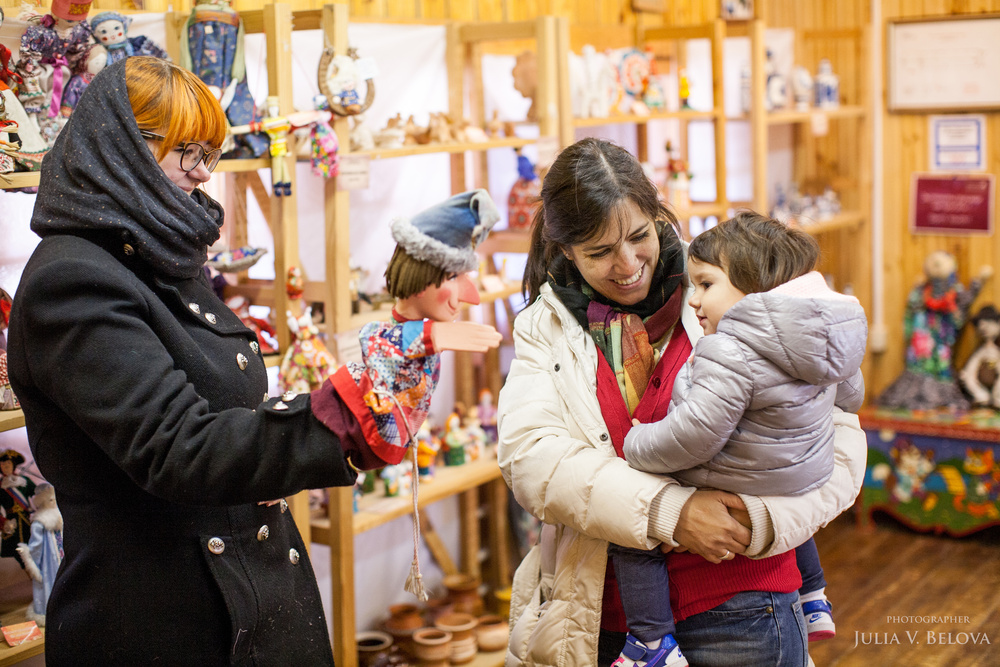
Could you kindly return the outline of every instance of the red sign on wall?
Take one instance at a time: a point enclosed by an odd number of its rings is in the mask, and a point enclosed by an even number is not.
[[[993,219],[994,175],[966,174],[914,174],[911,192],[911,232],[952,234],[991,233]]]

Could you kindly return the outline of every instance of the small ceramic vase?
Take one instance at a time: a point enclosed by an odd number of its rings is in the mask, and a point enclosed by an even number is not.
[[[455,612],[440,617],[435,623],[435,627],[440,630],[451,633],[452,637],[451,643],[450,662],[454,664],[463,664],[472,660],[477,653],[478,645],[474,631],[477,624],[476,618],[470,614]]]
[[[451,644],[453,636],[450,632],[434,628],[420,628],[414,632],[412,637],[414,654],[422,667],[448,667],[451,656]]]
[[[454,606],[454,602],[448,597],[438,597],[436,598],[431,598],[426,602],[423,615],[425,621],[428,626],[433,626],[434,622],[442,615],[455,611]]]
[[[476,632],[477,642],[480,650],[488,652],[494,652],[502,650],[507,647],[509,632],[508,621],[499,615],[490,614],[479,617]]]
[[[392,636],[384,632],[376,631],[367,631],[356,634],[359,667],[374,667],[385,662],[393,642]]]
[[[396,604],[389,607],[390,616],[383,624],[384,630],[392,635],[393,640],[404,652],[412,653],[412,636],[414,631],[423,626],[423,620],[416,605],[408,604]]]
[[[509,619],[510,606],[512,590],[510,586],[502,589],[497,590],[493,593],[496,603],[496,607],[497,613],[505,619]]]
[[[478,591],[480,580],[476,577],[464,574],[446,575],[442,581],[448,592],[448,597],[454,602],[454,611],[461,612],[477,616],[483,613],[484,609],[483,602]]]

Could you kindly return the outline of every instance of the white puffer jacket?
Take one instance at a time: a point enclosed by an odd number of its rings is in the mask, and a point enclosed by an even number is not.
[[[681,504],[687,493],[673,479],[632,470],[615,452],[604,424],[596,393],[597,349],[593,341],[548,287],[543,285],[540,298],[515,318],[514,332],[516,356],[499,397],[499,461],[505,478],[520,505],[544,522],[540,541],[516,569],[511,604],[511,633],[506,665],[573,667],[596,664],[608,542],[649,550],[657,543],[648,537],[650,503],[663,490],[679,494]],[[836,467],[830,481],[821,488],[798,497],[743,498],[763,505],[773,527],[774,539],[761,556],[775,555],[796,547],[853,503],[860,489],[866,458],[866,441],[855,414],[836,415]],[[681,321],[693,344],[702,334],[692,309],[683,307]]]

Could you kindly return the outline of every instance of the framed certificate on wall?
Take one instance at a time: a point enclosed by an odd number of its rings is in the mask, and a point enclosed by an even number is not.
[[[916,112],[948,110],[964,111],[1000,108],[1000,79],[996,72],[1000,57],[1000,15],[978,15],[943,17],[939,19],[900,20],[889,22],[887,29],[887,58],[888,108],[890,112]]]

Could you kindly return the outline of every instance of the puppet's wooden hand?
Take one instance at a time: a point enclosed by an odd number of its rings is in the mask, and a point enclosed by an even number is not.
[[[434,322],[431,328],[431,338],[435,351],[451,350],[459,351],[484,352],[488,349],[498,347],[502,339],[501,335],[493,326],[470,322],[458,321],[460,322]]]

